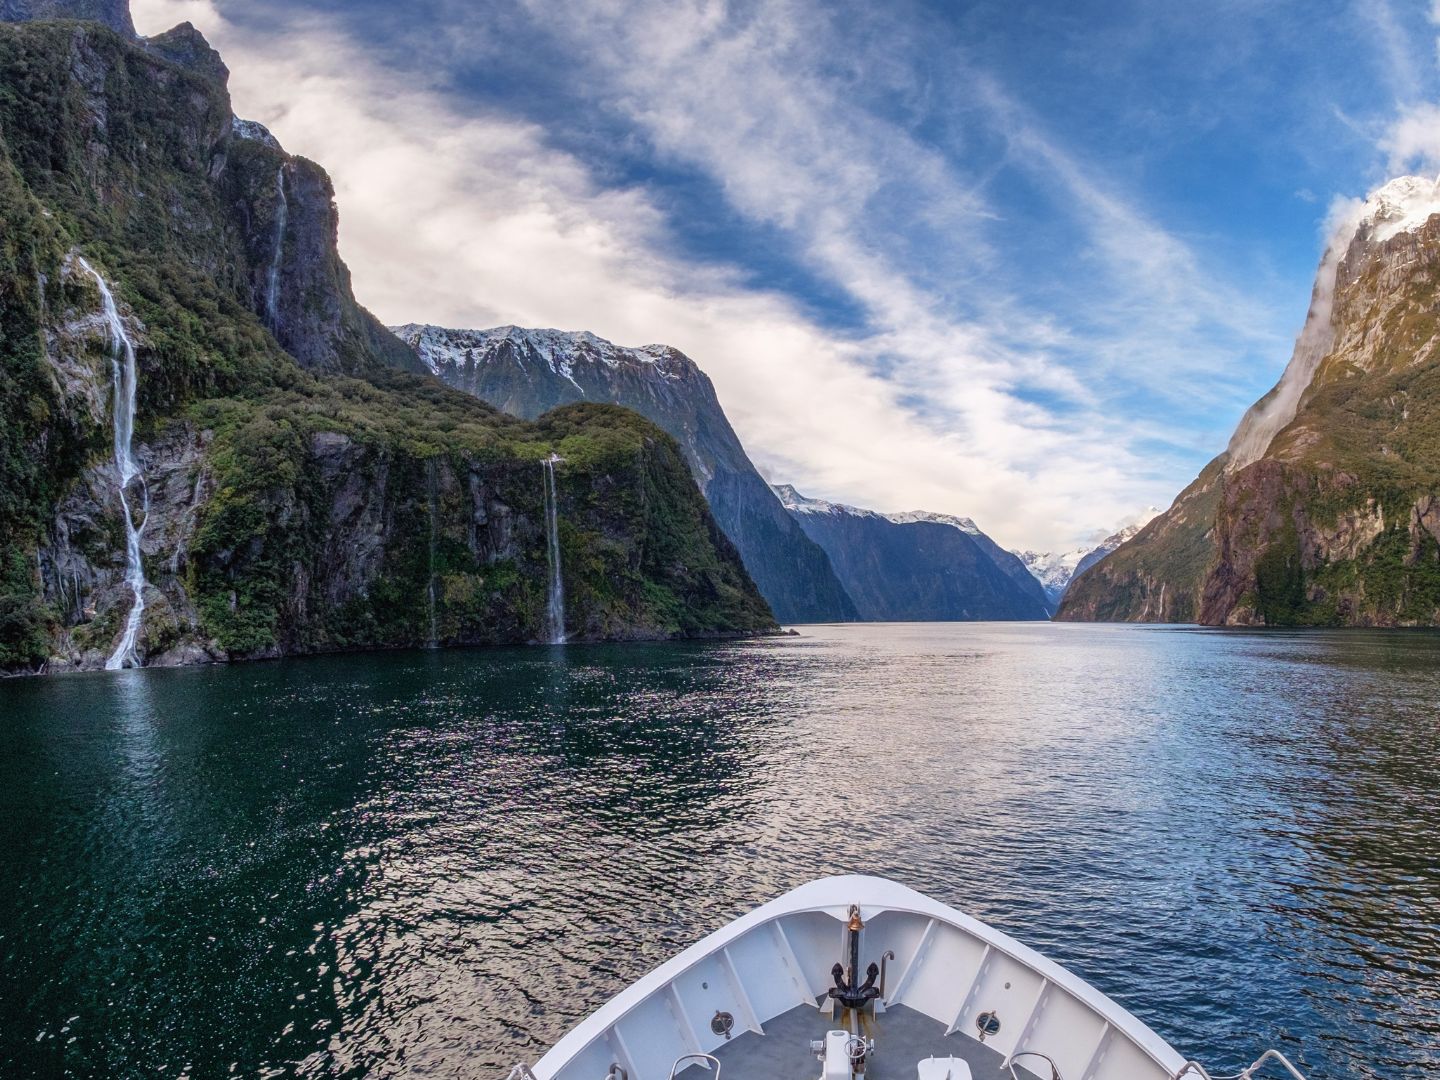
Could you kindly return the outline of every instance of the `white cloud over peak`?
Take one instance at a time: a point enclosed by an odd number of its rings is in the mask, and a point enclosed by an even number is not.
[[[1388,167],[1391,174],[1397,175],[1416,169],[1432,172],[1440,171],[1440,105],[1432,103],[1419,103],[1401,108],[1380,139],[1379,147],[1388,156]]]
[[[1188,247],[1125,205],[1031,123],[1012,132],[1013,156],[1052,175],[1092,218],[1091,240],[1106,280],[1131,283],[1104,311],[1099,335],[1077,341],[1074,328],[1028,312],[1007,295],[977,290],[973,315],[961,315],[909,272],[886,242],[884,196],[909,198],[964,251],[971,274],[989,258],[983,226],[992,211],[935,150],[847,101],[847,83],[885,70],[883,49],[865,71],[836,72],[828,58],[824,11],[804,2],[764,5],[745,23],[727,22],[724,4],[648,2],[529,7],[587,42],[606,92],[665,156],[704,169],[743,216],[784,231],[809,267],[836,283],[865,312],[865,328],[855,333],[834,332],[778,292],[749,287],[739,271],[678,256],[664,211],[642,187],[607,187],[537,126],[437,90],[430,73],[387,68],[327,20],[298,18],[263,33],[226,19],[210,0],[134,0],[134,18],[145,34],[189,19],[227,58],[236,112],[267,124],[289,150],[320,161],[332,175],[341,212],[341,245],[360,299],[388,323],[423,321],[470,328],[506,323],[588,329],[626,345],[661,341],[687,351],[709,373],[742,440],[765,471],[819,495],[889,510],[918,506],[972,516],[1006,545],[1057,548],[1149,502],[1165,500],[1188,477],[1135,451],[1136,439],[1173,439],[1162,423],[1123,418],[1106,409],[1094,383],[1056,357],[1064,350],[1084,347],[1143,383],[1175,355],[1174,381],[1222,377],[1234,357],[1175,340],[1201,321],[1221,321],[1239,339],[1263,340],[1243,299],[1211,286]]]

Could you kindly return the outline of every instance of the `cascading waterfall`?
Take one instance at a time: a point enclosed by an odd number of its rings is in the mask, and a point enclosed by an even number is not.
[[[285,235],[288,223],[288,200],[286,195],[284,165],[277,170],[276,187],[277,199],[274,249],[269,267],[267,271],[265,300],[267,324],[273,332],[278,328],[278,307],[279,277],[283,255]]]
[[[563,581],[556,501],[556,484],[554,466],[561,458],[553,453],[543,461],[545,485],[545,501],[547,532],[547,542],[550,573],[545,623],[545,631],[547,644],[565,644]]]
[[[136,646],[145,605],[144,592],[146,585],[142,558],[141,541],[149,511],[148,490],[133,452],[133,436],[136,407],[138,372],[135,350],[118,312],[112,293],[102,277],[81,257],[78,265],[95,280],[101,295],[103,316],[106,324],[114,390],[113,415],[113,448],[118,480],[118,491],[126,537],[126,582],[133,592],[133,600],[120,642],[105,664],[107,669],[116,670],[129,666],[141,666]],[[138,482],[141,511],[139,525],[135,523],[129,493],[130,485]]]
[[[435,460],[431,458],[428,464],[428,499],[429,535],[427,600],[429,628],[428,647],[435,648],[439,646],[437,612],[437,582],[436,577],[437,533],[436,521],[437,515],[437,476]]]

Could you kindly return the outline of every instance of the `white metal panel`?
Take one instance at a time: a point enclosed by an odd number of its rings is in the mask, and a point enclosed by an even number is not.
[[[711,1028],[711,1021],[717,1011],[729,1012],[733,1017],[740,1017],[745,1011],[736,996],[720,955],[714,954],[681,975],[673,983],[701,1049],[707,1052],[726,1041],[723,1036],[716,1035]]]
[[[748,1031],[763,1034],[763,1028],[743,981],[734,963],[728,947],[723,947],[719,954],[726,976],[735,995],[740,1011],[734,1015],[734,1032]]]
[[[844,962],[841,956],[845,923],[823,912],[809,911],[783,917],[777,921],[795,955],[812,996],[812,1001],[824,993],[831,985],[830,971],[835,962]]]
[[[1093,1073],[1094,1080],[1171,1080],[1171,1073],[1158,1064],[1130,1039],[1123,1037],[1112,1037],[1101,1059]]]
[[[886,986],[886,1004],[900,1001],[903,997],[904,992],[921,964],[923,957],[928,950],[929,943],[941,923],[932,917],[927,919],[924,929],[911,952],[900,958],[899,976]]]
[[[1046,981],[1038,972],[1006,954],[992,950],[987,959],[978,981],[956,1020],[956,1029],[967,1034],[977,1034],[976,1020],[983,1013],[994,1012],[1001,1023],[1000,1031],[985,1039],[986,1044],[1002,1053],[1008,1053],[1022,1035]]]
[[[595,1040],[564,1067],[557,1080],[603,1080],[612,1063],[618,1062],[618,1056],[606,1037]]]
[[[1015,1050],[1034,1050],[1045,1054],[1055,1061],[1062,1075],[1080,1080],[1107,1029],[1107,1025],[1101,1016],[1060,987],[1050,984],[1041,1008],[1035,1017],[1023,1044],[1016,1046]]]
[[[729,954],[761,1025],[801,1003],[814,1004],[808,985],[800,983],[801,974],[791,969],[778,945],[774,925],[767,924],[741,937],[728,946]]]
[[[667,1005],[667,994],[655,994],[645,999],[616,1024],[615,1028],[625,1049],[631,1057],[633,1064],[630,1080],[667,1080],[671,1067],[677,1058],[690,1051],[683,1033]]]
[[[958,1012],[979,968],[987,946],[977,938],[951,925],[938,922],[911,969],[898,1002],[923,1013],[948,1026]]]

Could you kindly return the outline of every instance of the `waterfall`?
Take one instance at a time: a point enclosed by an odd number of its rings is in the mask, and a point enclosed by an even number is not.
[[[112,293],[104,279],[81,257],[78,265],[95,280],[101,294],[103,315],[106,324],[114,390],[113,415],[113,450],[118,480],[117,491],[121,506],[126,539],[126,582],[133,592],[133,600],[120,642],[105,664],[108,670],[140,665],[136,644],[145,606],[144,591],[146,584],[142,559],[141,540],[149,510],[148,491],[138,463],[133,454],[133,442],[138,374],[135,350],[119,315]],[[136,526],[130,502],[129,487],[138,481],[141,508],[140,523]]]
[[[438,648],[436,561],[437,541],[436,519],[437,515],[437,479],[435,459],[431,458],[428,464],[428,493],[429,539],[427,598],[429,628],[428,647]]]
[[[565,640],[563,582],[558,531],[558,516],[556,504],[556,484],[554,466],[559,457],[553,453],[543,461],[544,472],[547,542],[550,576],[544,629],[547,643],[552,644],[564,644]]]
[[[278,328],[277,308],[279,285],[279,277],[283,255],[285,234],[288,222],[288,202],[285,187],[284,165],[277,170],[276,184],[277,204],[274,248],[270,264],[267,271],[265,303],[267,324],[274,333]]]

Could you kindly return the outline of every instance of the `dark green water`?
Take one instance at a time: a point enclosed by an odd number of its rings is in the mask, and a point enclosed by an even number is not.
[[[1440,1070],[1440,636],[1396,633],[1228,633],[1105,627],[953,624],[811,628],[800,638],[722,645],[639,646],[366,655],[220,668],[65,677],[0,683],[0,819],[4,822],[0,912],[0,1075],[11,1077],[501,1076],[519,1058],[533,1060],[576,1019],[696,937],[791,886],[827,872],[888,874],[997,925],[1075,969],[1213,1068],[1246,1065],[1265,1045],[1280,1045],[1319,1078],[1419,1078]]]

